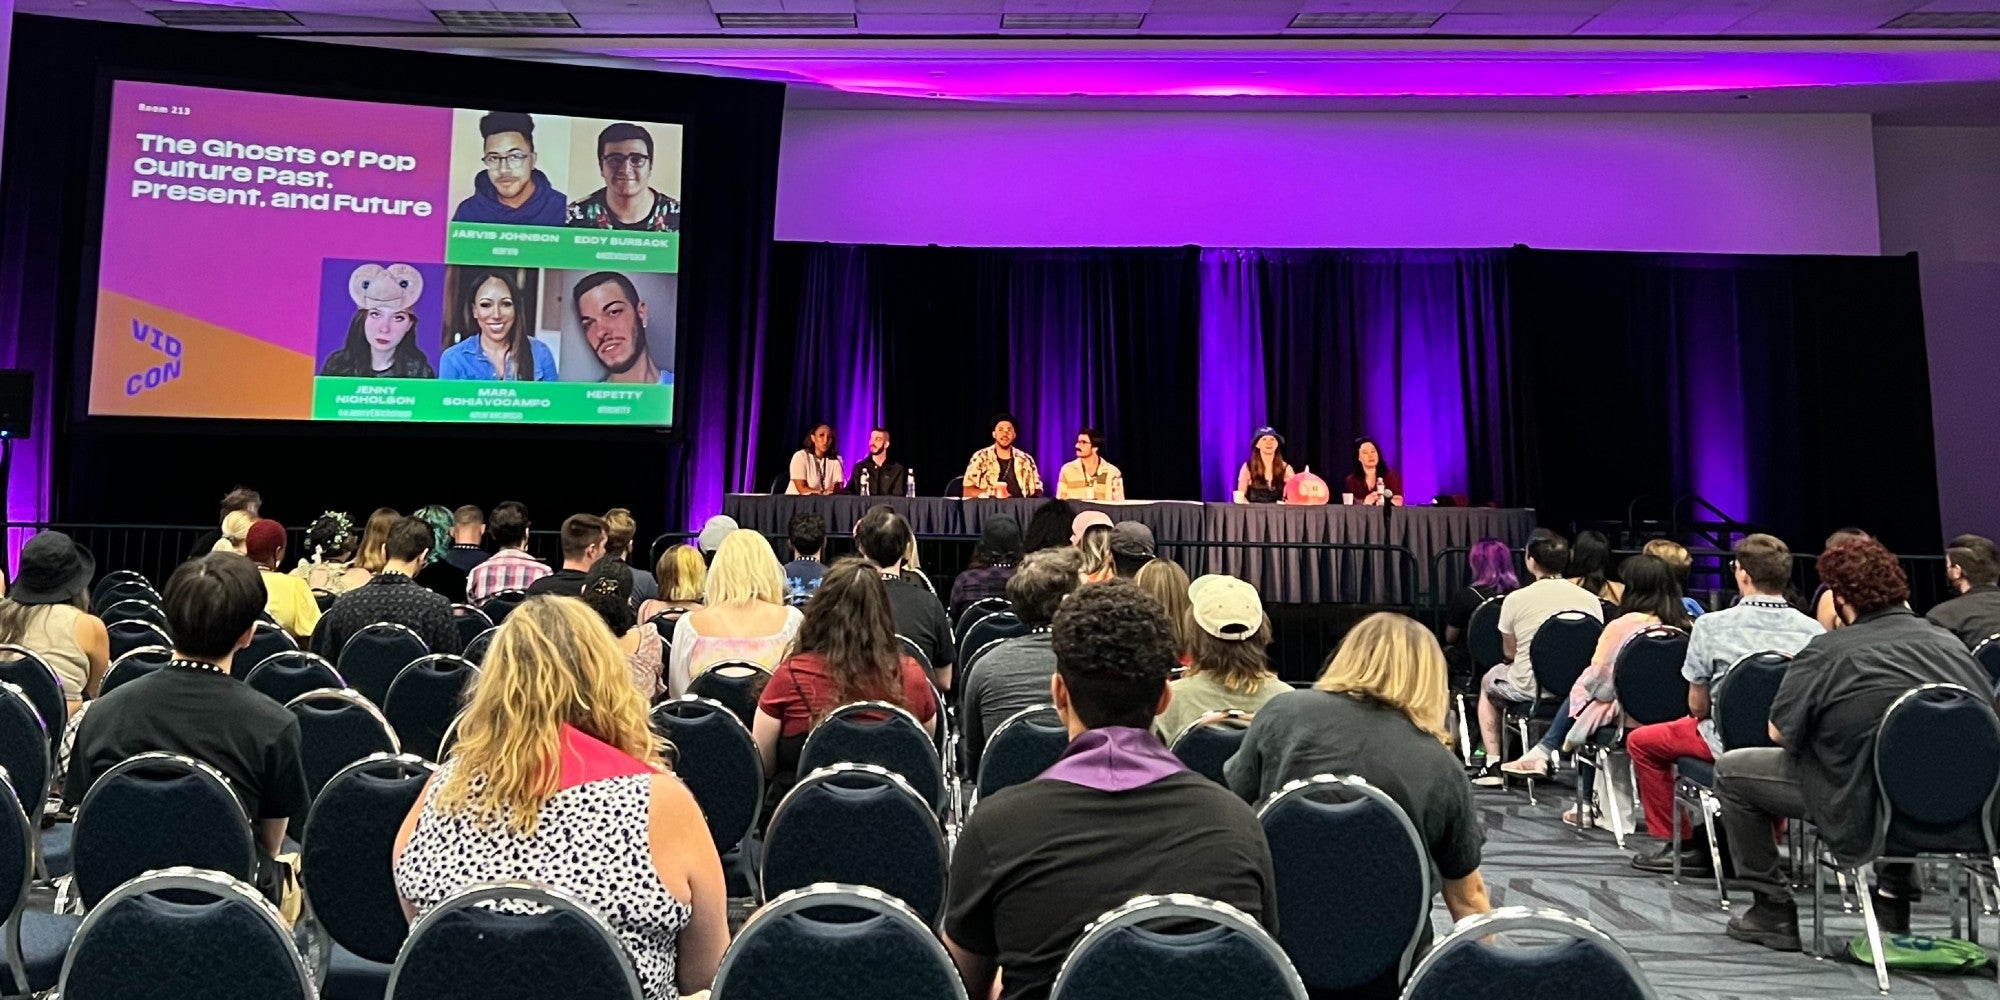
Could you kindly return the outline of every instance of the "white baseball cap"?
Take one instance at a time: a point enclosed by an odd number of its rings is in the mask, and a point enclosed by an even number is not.
[[[1240,641],[1250,638],[1260,630],[1264,621],[1264,612],[1260,595],[1250,584],[1232,576],[1210,574],[1199,577],[1191,583],[1188,591],[1193,619],[1200,628],[1212,636],[1227,641]]]

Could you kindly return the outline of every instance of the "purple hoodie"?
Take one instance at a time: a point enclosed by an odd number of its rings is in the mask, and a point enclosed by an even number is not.
[[[554,188],[545,174],[537,168],[531,175],[535,191],[519,208],[509,208],[500,201],[487,173],[483,170],[475,175],[475,193],[460,203],[452,216],[452,221],[459,222],[560,227],[566,224],[566,197]]]

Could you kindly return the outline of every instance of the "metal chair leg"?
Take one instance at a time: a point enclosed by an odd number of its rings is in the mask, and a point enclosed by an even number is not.
[[[1871,898],[1872,892],[1868,885],[1865,868],[1855,868],[1854,873],[1854,883],[1864,919],[1865,930],[1870,942],[1873,962],[1879,992],[1885,995],[1890,992],[1884,949],[1884,939],[1874,911]]]
[[[1853,913],[1853,904],[1850,898],[1850,886],[1844,870],[1836,869],[1836,881],[1841,897],[1842,913]]]
[[[1463,763],[1469,769],[1472,762],[1472,750],[1467,718],[1467,709],[1468,697],[1462,693],[1457,696],[1458,718],[1457,732]]]
[[[1675,885],[1681,884],[1682,866],[1681,858],[1683,839],[1681,832],[1683,813],[1687,804],[1682,795],[1677,763],[1670,766],[1670,786],[1673,790],[1671,843],[1672,866],[1671,882]]]
[[[1810,883],[1812,903],[1812,919],[1813,931],[1807,947],[1808,953],[1819,959],[1826,959],[1824,915],[1825,911],[1823,874],[1818,863],[1816,837],[1808,840],[1802,832],[1801,838],[1804,849],[1803,855],[1805,867]]]
[[[1714,819],[1715,812],[1719,806],[1708,792],[1702,790],[1699,801],[1703,825],[1706,835],[1718,895],[1722,909],[1729,910],[1730,904],[1726,889],[1723,864]]]
[[[1952,919],[1951,937],[1962,938],[1964,930],[1959,902],[1959,889],[1958,884],[1959,864],[1955,861],[1946,865],[1946,889],[1948,904]]]
[[[1622,851],[1624,847],[1624,835],[1620,810],[1620,795],[1613,782],[1611,769],[1613,754],[1611,750],[1605,749],[1599,752],[1599,765],[1596,779],[1598,799],[1607,804],[1615,844]]]

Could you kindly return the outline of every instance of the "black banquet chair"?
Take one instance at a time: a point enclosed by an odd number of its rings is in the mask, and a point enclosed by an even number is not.
[[[1040,705],[1024,709],[1007,718],[989,737],[984,748],[977,750],[975,803],[1010,787],[1033,779],[1055,764],[1069,744],[1069,734],[1053,705]]]
[[[459,634],[461,648],[469,646],[474,639],[488,629],[495,627],[495,622],[483,611],[476,607],[466,604],[453,604],[451,610],[453,622]]]
[[[107,625],[129,620],[147,621],[165,630],[169,626],[164,613],[159,605],[150,600],[139,598],[130,598],[114,602],[101,610],[97,616]]]
[[[160,595],[144,575],[132,570],[114,570],[101,577],[92,589],[91,604],[92,608],[108,608],[120,601],[137,599],[160,606],[163,602]]]
[[[373,704],[351,689],[325,689],[303,693],[285,705],[299,721],[301,756],[309,793],[316,797],[330,779],[348,765],[378,753],[396,754],[401,752],[400,744],[390,724]]]
[[[1263,927],[1235,907],[1191,894],[1141,895],[1099,917],[1088,926],[1063,961],[1050,1000],[1124,1000],[1140,996],[1152,1000],[1211,1000],[1221,983],[1230,997],[1306,1000],[1306,989],[1281,948]]]
[[[655,705],[650,715],[652,729],[672,745],[673,771],[686,785],[700,807],[718,852],[727,853],[748,838],[754,828],[764,797],[764,776],[761,755],[749,730],[725,705],[692,694]]]
[[[945,948],[932,928],[903,902],[873,887],[823,882],[786,892],[756,911],[743,926],[723,956],[712,990],[712,1000],[882,1000],[886,998],[924,998],[928,1000],[966,1000],[965,988]]]
[[[73,843],[75,887],[85,908],[92,908],[123,883],[156,869],[186,866],[218,872],[246,881],[255,878],[256,850],[249,818],[240,799],[224,777],[207,764],[176,754],[149,752],[124,760],[101,775],[85,794],[76,812]]]
[[[382,712],[406,752],[434,762],[439,760],[443,736],[462,707],[464,693],[479,669],[470,661],[455,654],[430,654],[411,662],[392,682]]]
[[[273,655],[299,649],[297,643],[280,627],[270,622],[260,621],[254,627],[252,640],[245,648],[236,652],[232,660],[231,673],[238,677],[245,677],[251,669]]]
[[[979,621],[987,616],[998,612],[1011,610],[1013,604],[1005,597],[987,597],[970,603],[955,616],[954,641],[962,639],[966,631]]]
[[[732,660],[717,663],[693,678],[686,693],[718,702],[728,708],[746,727],[752,725],[758,700],[773,674],[770,669],[750,661]]]
[[[118,886],[83,921],[61,973],[60,994],[70,1000],[271,1000],[308,1000],[315,996],[311,977],[279,912],[250,885],[224,874],[188,867],[175,867],[138,876]]]
[[[362,628],[349,637],[335,659],[335,665],[349,686],[378,706],[384,702],[390,685],[405,666],[432,652],[424,640],[408,627],[397,623],[378,622]]]
[[[986,615],[965,629],[957,644],[956,659],[969,670],[972,655],[998,640],[1019,636],[1028,633],[1028,627],[1014,612],[1002,610]]]
[[[48,732],[52,753],[60,740],[67,722],[67,704],[61,681],[51,666],[38,655],[20,646],[0,644],[0,681],[18,687],[39,714]]]
[[[489,620],[495,626],[501,624],[512,611],[528,598],[524,590],[504,590],[495,593],[478,603],[477,607]]]
[[[1590,663],[1603,623],[1598,619],[1582,612],[1568,611],[1552,616],[1538,629],[1530,643],[1530,659],[1538,690],[1536,701],[1507,705],[1503,717],[1503,746],[1509,735],[1518,736],[1519,746],[1514,750],[1503,750],[1502,760],[1511,759],[1516,752],[1523,752],[1536,741],[1530,726],[1538,723],[1544,728],[1564,705],[1574,684]],[[1534,778],[1527,781],[1529,800],[1533,804]]]
[[[436,767],[413,756],[378,754],[348,766],[329,780],[310,808],[302,836],[300,874],[315,929],[316,968],[324,1000],[379,1000],[385,991],[390,969],[409,931],[393,880],[391,865],[394,841],[402,824]]]
[[[13,684],[0,683],[0,768],[4,768],[3,777],[19,804],[25,805],[27,818],[38,833],[29,846],[38,868],[52,868],[55,875],[67,874],[70,869],[68,856],[46,859],[41,856],[42,845],[39,833],[54,779],[54,756],[47,731],[40,715],[21,690]],[[68,832],[69,827],[53,827],[51,832]]]
[[[1656,994],[1628,953],[1605,934],[1584,921],[1555,910],[1505,907],[1464,919],[1419,964],[1403,994],[1403,1000],[1461,1000],[1470,996],[1488,1000],[1540,1000],[1551,996],[1551,984],[1587,984],[1592,1000],[1654,1000]],[[1497,937],[1504,934],[1556,937],[1555,943],[1501,942]]]
[[[876,764],[900,776],[928,802],[933,810],[942,815],[946,806],[946,782],[941,759],[930,734],[911,712],[896,705],[878,701],[860,701],[834,708],[810,731],[800,753],[797,773],[802,774],[841,763]]]
[[[1782,652],[1766,651],[1749,655],[1732,666],[1711,688],[1711,715],[1724,750],[1776,746],[1768,734],[1770,710],[1792,657]],[[1729,908],[1719,841],[1715,827],[1714,761],[1682,756],[1670,766],[1676,821],[1671,835],[1674,860],[1673,882],[1679,884],[1682,844],[1680,815],[1684,810],[1700,820],[1706,830],[1711,863],[1721,908]]]
[[[100,683],[99,698],[123,685],[167,666],[172,658],[172,649],[166,646],[154,645],[133,649],[118,657],[114,658]]]
[[[171,640],[163,628],[151,622],[139,619],[128,619],[111,623],[106,626],[110,659],[116,660],[135,649],[151,646],[171,646]]]
[[[415,921],[391,971],[386,1000],[487,1000],[504,997],[561,997],[565,1000],[645,1000],[635,968],[623,944],[601,915],[565,891],[523,882],[477,884],[437,904]]]
[[[806,774],[776,807],[765,835],[761,877],[764,898],[826,881],[872,886],[901,900],[934,927],[942,917],[949,855],[941,826],[926,802],[901,777],[873,764],[840,764]]]
[[[1251,713],[1234,710],[1207,713],[1188,725],[1170,743],[1171,752],[1192,770],[1220,784],[1226,784],[1223,767],[1241,746],[1252,718]]]
[[[462,655],[468,660],[476,665],[483,664],[484,657],[497,636],[498,626],[483,631],[466,643]]]
[[[307,692],[328,688],[339,689],[347,686],[338,671],[322,657],[301,649],[276,654],[256,664],[242,678],[247,685],[282,705]]]
[[[1975,658],[1985,670],[1988,676],[1993,682],[1996,692],[2000,692],[2000,633],[1996,633],[1980,641],[1972,650]]]
[[[1631,727],[1663,723],[1682,718],[1688,714],[1688,682],[1682,674],[1689,638],[1688,633],[1670,625],[1654,625],[1638,631],[1618,650],[1613,665],[1613,682],[1626,723]],[[1617,725],[1606,740],[1601,735],[1580,748],[1577,759],[1579,769],[1587,766],[1602,773],[1615,756],[1624,754],[1626,725]],[[1614,839],[1621,851],[1624,846],[1624,822],[1620,812],[1620,795],[1601,785],[1598,797],[1608,808]],[[1578,800],[1578,816],[1589,816],[1590,804]],[[1578,823],[1579,834],[1593,824]]]
[[[0,926],[7,958],[4,978],[0,978],[0,987],[10,996],[44,992],[57,986],[63,961],[81,920],[79,916],[46,912],[43,907],[29,907],[29,895],[34,876],[34,843],[36,832],[11,789],[0,783],[0,898],[7,901],[4,926]]]

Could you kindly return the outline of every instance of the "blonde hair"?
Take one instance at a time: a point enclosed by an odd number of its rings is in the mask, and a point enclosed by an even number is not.
[[[1185,570],[1172,560],[1156,558],[1143,565],[1134,577],[1134,584],[1161,604],[1172,627],[1174,642],[1177,652],[1185,656],[1191,652],[1193,645],[1191,639],[1190,601],[1187,595],[1190,579]]]
[[[1669,539],[1657,538],[1649,541],[1642,547],[1642,554],[1653,556],[1666,563],[1675,579],[1684,584],[1691,572],[1692,560],[1689,551],[1681,544]]]
[[[356,551],[355,565],[372,574],[380,573],[386,565],[386,543],[390,528],[401,516],[399,512],[391,508],[383,507],[374,511],[367,522],[361,541]]]
[[[706,602],[710,606],[735,604],[758,600],[781,605],[787,592],[783,569],[767,539],[759,531],[739,529],[729,533],[716,553],[707,575]]]
[[[213,547],[212,551],[245,554],[245,542],[248,531],[258,518],[257,514],[240,510],[231,512],[224,517],[221,524],[221,536]]]
[[[629,554],[637,529],[637,522],[627,508],[613,508],[605,513],[602,517],[605,526],[607,551],[629,561]]]
[[[701,600],[706,586],[707,563],[698,549],[686,544],[676,544],[664,550],[655,568],[661,601],[672,602],[692,602]]]
[[[1415,727],[1448,744],[1445,719],[1448,702],[1445,659],[1436,638],[1414,619],[1394,612],[1378,612],[1367,617],[1350,631],[1314,685],[1317,690],[1349,694],[1380,702],[1401,710]]]
[[[1185,677],[1204,675],[1228,691],[1248,694],[1256,691],[1266,679],[1275,676],[1268,666],[1267,651],[1272,635],[1268,617],[1264,617],[1254,632],[1240,639],[1232,640],[1215,637],[1195,624],[1191,608],[1183,613],[1182,627],[1189,636],[1189,664]]]
[[[600,616],[577,598],[547,595],[528,599],[508,615],[500,627],[471,686],[466,706],[458,719],[452,771],[439,790],[437,804],[444,813],[467,813],[481,826],[505,825],[524,835],[533,833],[542,807],[559,791],[563,724],[567,724],[662,771],[664,744],[648,725],[646,701],[630,681],[627,662]]]
[[[1099,582],[1111,578],[1116,572],[1109,545],[1112,528],[1110,524],[1093,524],[1087,528],[1075,546],[1083,556],[1081,572],[1085,582]]]

